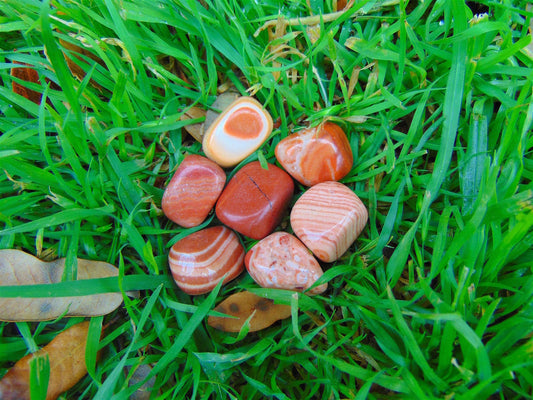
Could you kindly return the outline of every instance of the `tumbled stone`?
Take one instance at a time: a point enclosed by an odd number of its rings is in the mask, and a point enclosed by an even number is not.
[[[275,232],[258,242],[245,255],[245,265],[250,275],[261,287],[302,291],[306,290],[314,284],[323,272],[318,262],[304,245],[294,236],[285,232]],[[324,292],[327,288],[327,283],[318,286],[309,291],[309,294],[316,294]]]
[[[353,156],[349,142],[342,128],[331,122],[326,122],[318,126],[302,130],[287,137],[280,141],[276,147],[275,152],[278,161],[291,176],[304,185],[312,186],[320,182],[340,180],[350,172],[353,164]]]
[[[218,116],[205,133],[203,140],[203,150],[207,157],[214,161],[222,167],[230,167],[236,165],[257,150],[269,136],[272,130],[273,122],[271,116],[262,106],[259,102],[252,98],[248,97],[241,97],[234,102]]]
[[[255,161],[246,165],[237,172],[224,189],[216,205],[216,214],[219,220],[224,224],[238,232],[253,239],[261,239],[270,234],[281,221],[293,194],[294,186],[292,178],[283,170],[268,163],[268,169],[264,169],[259,162]]]
[[[176,284],[185,292],[192,295],[202,294],[210,291],[228,274],[224,280],[224,284],[238,276],[244,269],[244,259],[245,251],[236,234],[225,226],[216,226],[203,229],[193,233],[180,240],[173,245],[169,254],[169,265]]]
[[[326,262],[332,262],[338,259],[349,247],[361,233],[368,219],[368,211],[357,195],[351,189],[339,182],[330,181],[317,184],[306,191],[296,202],[290,214],[290,222],[295,234],[313,253],[319,259]]]
[[[200,225],[205,219],[215,204],[225,185],[226,177],[222,168],[212,161],[204,157],[197,155],[188,155],[184,159],[176,171],[165,191],[162,200],[162,207],[163,211],[168,218],[183,227],[192,227]]]

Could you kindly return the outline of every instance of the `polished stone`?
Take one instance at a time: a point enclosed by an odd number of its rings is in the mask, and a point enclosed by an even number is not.
[[[304,245],[294,236],[285,232],[275,232],[258,242],[245,255],[245,265],[250,275],[261,287],[301,291],[307,290],[322,276],[323,272],[318,262]],[[322,284],[309,291],[309,294],[316,294],[324,292],[327,288],[327,284]]]
[[[290,214],[290,222],[295,234],[313,253],[319,259],[326,262],[332,262],[338,259],[352,244],[362,231],[368,219],[368,211],[357,195],[351,189],[339,182],[331,181],[317,184],[306,191],[296,202]]]
[[[281,140],[276,147],[275,152],[277,160],[291,176],[304,185],[311,186],[321,182],[330,181],[338,181],[349,173],[353,164],[353,156],[349,142],[342,128],[331,122],[325,122],[316,127],[304,129]]]
[[[168,218],[183,227],[192,227],[200,225],[211,211],[223,189],[226,180],[226,176],[222,168],[212,161],[202,156],[196,155],[188,155],[183,160],[173,176],[163,195],[162,202],[162,207],[163,211]]]
[[[220,226],[214,226],[197,231],[176,242],[172,247],[169,254],[169,265],[174,279],[179,287],[185,292],[192,295],[202,294],[210,291],[227,275],[223,282],[226,283],[239,275],[244,270],[244,249],[235,233],[226,227]]]
[[[222,167],[231,167],[236,165],[257,150],[265,141],[269,136],[272,131],[273,122],[271,116],[262,106],[258,101],[250,97],[240,97],[219,115],[207,130],[203,138],[203,150],[207,157],[214,161]]]
[[[246,165],[239,170],[229,182],[219,198],[215,208],[218,219],[224,224],[238,232],[253,239],[261,239],[270,234],[281,221],[293,195],[294,185],[292,178],[283,170],[268,163],[268,169],[264,169],[259,162],[255,161]]]

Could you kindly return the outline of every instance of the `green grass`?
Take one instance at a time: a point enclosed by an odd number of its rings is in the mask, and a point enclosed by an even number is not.
[[[99,342],[93,333],[85,356],[90,373],[63,397],[76,398],[128,399],[137,386],[127,386],[134,369],[149,364],[155,379],[152,398],[341,399],[439,398],[456,399],[521,399],[533,397],[533,46],[531,42],[532,11],[523,0],[482,0],[490,15],[476,18],[463,1],[355,1],[349,12],[328,20],[335,8],[331,1],[241,2],[234,0],[177,1],[5,0],[0,5],[0,248],[19,248],[45,259],[60,257],[103,260],[120,267],[120,278],[87,283],[61,282],[54,293],[97,293],[109,290],[141,290],[140,298],[125,298],[124,306],[104,318],[92,318],[91,333],[110,322]],[[254,158],[275,162],[274,146],[291,131],[328,118],[344,126],[356,158],[352,172],[344,180],[366,203],[371,218],[362,235],[341,259],[325,267],[329,291],[313,297],[259,288],[247,274],[208,295],[189,297],[172,284],[166,260],[169,246],[192,230],[182,229],[165,219],[160,207],[163,188],[186,153],[201,153],[201,146],[186,134],[180,116],[191,106],[210,107],[220,87],[235,86],[243,95],[250,87],[280,125]],[[206,325],[206,314],[228,294],[246,289],[292,305],[292,317],[258,333],[225,334]],[[0,377],[22,356],[49,342],[55,335],[80,318],[38,323],[0,323]],[[15,61],[27,63],[40,74],[40,84],[19,82],[44,94],[49,102],[38,105],[12,92],[10,70]],[[66,62],[64,42],[81,45],[103,61],[89,66],[74,58],[87,73],[82,81],[71,74]],[[281,15],[292,23],[275,40],[259,27]],[[50,290],[39,286],[18,295],[47,296]],[[316,15],[315,26],[301,25],[303,18]],[[306,189],[298,185],[296,197]],[[248,248],[253,242],[242,238]]]

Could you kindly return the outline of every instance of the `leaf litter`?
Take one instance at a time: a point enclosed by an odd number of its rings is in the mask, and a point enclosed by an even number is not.
[[[2,298],[0,293],[0,320],[7,321],[42,321],[56,319],[64,314],[69,317],[80,316],[96,316],[108,314],[116,309],[122,302],[123,298],[121,293],[106,293],[82,296],[60,297],[26,298],[21,292],[21,297],[13,298]],[[49,262],[45,262],[23,251],[11,249],[0,250],[0,286],[50,284],[61,282],[63,273],[65,269],[65,258]],[[118,277],[118,269],[112,265],[105,262],[77,259],[77,280],[111,277]]]

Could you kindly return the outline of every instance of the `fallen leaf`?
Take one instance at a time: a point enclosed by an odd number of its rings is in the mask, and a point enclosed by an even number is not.
[[[248,318],[252,316],[249,322],[250,332],[258,331],[267,328],[277,321],[290,317],[292,308],[288,305],[274,304],[273,300],[261,297],[247,291],[243,291],[230,296],[215,307],[216,311],[238,318],[233,318],[210,316],[207,323],[214,328],[227,332],[239,332]]]
[[[21,67],[13,67],[10,72],[11,76],[18,78],[26,82],[39,83],[39,77],[38,72],[25,64],[15,62],[15,64],[22,65]],[[18,82],[12,81],[12,90],[13,92],[22,96],[36,104],[40,104],[42,95],[38,92],[27,88]]]
[[[138,389],[134,393],[129,396],[129,400],[147,400],[150,398],[156,379],[155,375],[149,379]],[[128,382],[128,386],[133,386],[144,380],[150,373],[152,369],[151,365],[142,364],[136,367]],[[160,394],[158,391],[158,395]]]
[[[241,95],[231,90],[225,92],[218,95],[216,100],[208,111],[194,106],[190,108],[181,116],[180,120],[184,121],[192,119],[196,119],[205,118],[204,122],[201,122],[184,126],[185,130],[199,142],[202,143],[204,135],[215,120],[220,114],[222,112],[237,99]]]
[[[347,1],[345,0],[337,0],[336,5],[336,10],[334,11],[340,11],[345,9],[347,4]]]
[[[56,399],[59,395],[72,387],[87,373],[85,362],[85,352],[89,322],[82,322],[71,327],[60,333],[46,346],[34,353],[24,357],[15,364],[4,376],[0,381],[0,400],[21,400],[30,399],[30,362],[40,357],[49,357],[50,372],[46,400]]]
[[[54,319],[66,312],[66,316],[95,316],[108,314],[117,308],[122,302],[122,293],[104,293],[84,296],[39,298],[0,298],[0,320],[7,321],[41,321]],[[65,258],[50,262],[44,262],[29,254],[19,250],[4,249],[0,251],[0,286],[28,285],[39,284],[48,284],[60,282],[65,266]],[[118,269],[112,265],[104,262],[78,259],[77,279],[80,280],[118,276]]]
[[[202,143],[204,132],[204,125],[203,121],[198,123],[190,124],[184,126],[185,130],[199,142]],[[198,107],[190,107],[180,118],[180,120],[184,121],[192,119],[198,119],[206,117],[206,111]]]
[[[81,81],[85,78],[86,74],[85,70],[80,65],[85,65],[87,69],[91,67],[91,61],[95,62],[106,68],[103,60],[88,50],[82,47],[59,38],[60,45],[69,52],[64,52],[66,62],[69,69],[74,76]],[[91,78],[90,83],[102,92],[103,87]],[[76,62],[66,54],[70,54],[78,60]]]
[[[204,126],[204,132],[206,132],[220,114],[221,113],[240,97],[240,95],[234,91],[229,90],[225,92],[220,94],[219,94],[209,110],[207,111]]]

